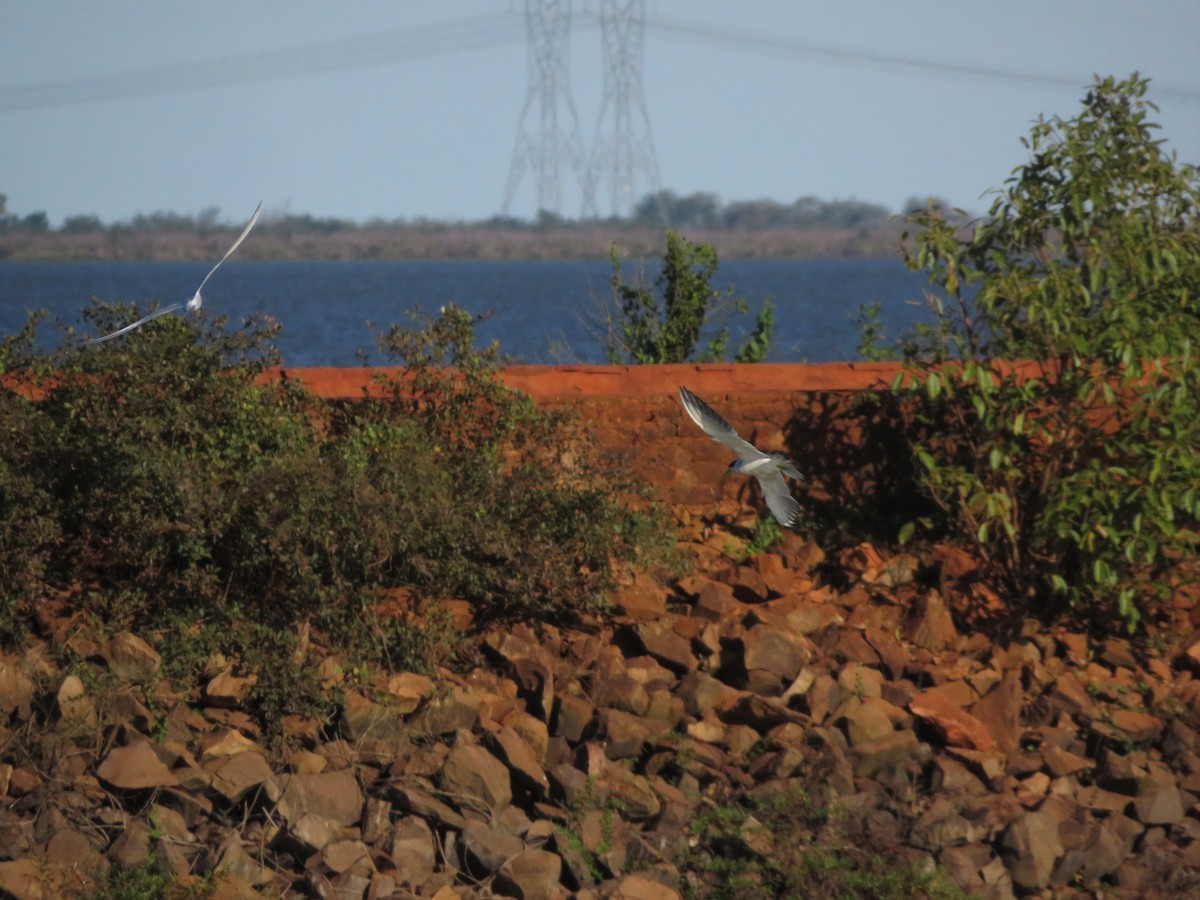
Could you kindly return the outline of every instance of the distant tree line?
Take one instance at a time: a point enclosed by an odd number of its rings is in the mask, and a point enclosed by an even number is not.
[[[23,217],[7,211],[7,195],[0,193],[0,234],[16,231],[30,233],[43,233],[51,231],[47,214],[43,211],[32,213]]]
[[[635,206],[631,218],[633,222],[643,225],[657,225],[664,220],[674,228],[686,228],[764,230],[782,228],[849,228],[868,227],[886,224],[894,213],[883,205],[854,200],[838,200],[828,201],[812,196],[804,196],[789,204],[766,199],[722,203],[714,193],[698,192],[683,196],[665,190],[644,196]]]
[[[722,203],[715,194],[702,191],[683,196],[666,189],[643,196],[629,216],[603,219],[605,225],[660,229],[753,230],[792,229],[867,229],[887,225],[894,212],[883,205],[854,200],[824,200],[808,195],[788,204],[766,199]],[[479,222],[452,222],[427,219],[375,218],[359,223],[349,219],[290,214],[273,216],[259,227],[282,236],[388,231],[430,233],[467,226],[485,229],[524,230],[567,229],[595,224],[595,220],[569,219],[544,210],[531,220],[499,215]],[[44,210],[21,216],[7,211],[7,197],[0,193],[0,234],[82,234],[97,233],[115,236],[137,234],[192,234],[201,236],[222,228],[217,207],[206,208],[195,215],[161,211],[137,215],[128,220],[107,224],[94,214],[69,215],[58,229],[52,229]],[[924,199],[907,201],[904,211],[926,205]]]

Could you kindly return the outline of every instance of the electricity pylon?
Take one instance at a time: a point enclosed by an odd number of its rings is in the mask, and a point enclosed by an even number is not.
[[[597,191],[604,180],[609,184],[610,215],[627,215],[638,197],[639,184],[648,193],[658,193],[659,179],[656,158],[642,84],[645,8],[644,0],[602,0],[600,14],[604,67],[601,105],[585,181],[583,216],[597,216]]]
[[[567,67],[567,54],[571,20],[571,0],[525,0],[526,35],[529,63],[529,83],[519,123],[502,209],[502,215],[508,215],[515,195],[526,170],[532,168],[535,174],[538,211],[561,214],[561,171],[569,167],[582,187],[584,176],[584,156],[578,120],[570,92]],[[560,122],[560,111],[566,120]]]

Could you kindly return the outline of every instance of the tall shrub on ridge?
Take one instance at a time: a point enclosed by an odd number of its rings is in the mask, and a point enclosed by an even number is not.
[[[697,350],[704,329],[731,304],[738,313],[745,314],[748,308],[744,300],[731,300],[732,290],[718,291],[710,283],[719,268],[716,250],[708,244],[690,242],[676,231],[668,231],[663,266],[654,284],[658,293],[641,279],[632,283],[625,281],[615,247],[609,252],[613,271],[611,282],[617,312],[607,315],[606,357],[610,363],[654,364],[687,362],[716,362],[724,360],[729,333],[724,325],[712,333],[703,349]],[[761,307],[752,333],[735,355],[735,361],[741,363],[762,362],[766,356],[774,326],[774,307],[767,301]]]
[[[908,217],[918,230],[904,251],[910,268],[928,271],[935,322],[912,341],[900,383],[911,389],[926,436],[915,448],[924,485],[944,516],[941,525],[968,538],[1020,598],[1067,600],[1093,617],[1112,611],[1132,630],[1178,564],[1196,556],[1200,474],[1200,372],[1196,342],[1200,334],[1200,179],[1194,166],[1176,164],[1156,135],[1145,80],[1135,75],[1124,80],[1096,79],[1075,118],[1038,120],[1026,142],[1031,159],[1013,173],[983,219],[965,237],[936,205]],[[1035,368],[1021,373],[1003,361],[1034,360]]]

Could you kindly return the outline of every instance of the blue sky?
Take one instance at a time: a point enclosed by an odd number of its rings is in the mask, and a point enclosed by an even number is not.
[[[194,213],[216,206],[223,221],[242,222],[261,198],[267,215],[289,213],[350,217],[483,219],[501,210],[529,78],[522,0],[364,0],[339,4],[284,0],[108,0],[0,0],[0,190],[18,215],[44,209],[56,226],[69,214],[94,214],[109,222],[161,210]],[[1184,162],[1200,162],[1200,5],[1191,0],[1156,0],[1135,5],[1109,0],[1023,0],[985,4],[943,0],[822,4],[785,0],[647,0],[642,83],[661,186],[679,193],[710,191],[722,199],[854,198],[898,208],[908,196],[933,194],[976,212],[1026,154],[1020,142],[1036,115],[1074,115],[1093,73],[1150,75],[1163,135]],[[567,74],[586,153],[593,142],[603,87],[597,0],[576,0]],[[536,213],[535,178],[526,171],[509,211],[525,218]],[[565,175],[560,211],[575,217],[582,201],[577,182]]]

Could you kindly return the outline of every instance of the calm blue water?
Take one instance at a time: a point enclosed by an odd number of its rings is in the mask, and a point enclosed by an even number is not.
[[[358,350],[367,351],[371,363],[385,363],[367,321],[383,326],[409,322],[405,312],[417,307],[429,312],[449,303],[493,316],[477,330],[481,342],[499,339],[502,352],[530,363],[603,363],[603,308],[611,302],[609,262],[591,261],[429,262],[229,262],[206,287],[203,306],[210,315],[225,315],[234,325],[255,312],[274,316],[284,327],[278,343],[287,365],[359,365]],[[898,335],[924,316],[924,276],[907,272],[898,260],[729,260],[721,264],[715,287],[733,286],[750,304],[751,314],[729,319],[734,338],[752,328],[753,314],[766,296],[775,303],[777,323],[770,362],[825,362],[857,359],[858,330],[852,319],[859,304],[879,303],[889,335]],[[173,303],[189,298],[210,264],[104,262],[100,263],[0,263],[0,334],[10,334],[24,322],[29,311],[44,308],[67,325],[82,326],[80,311],[92,300]],[[637,271],[635,266],[624,267],[627,281]]]

